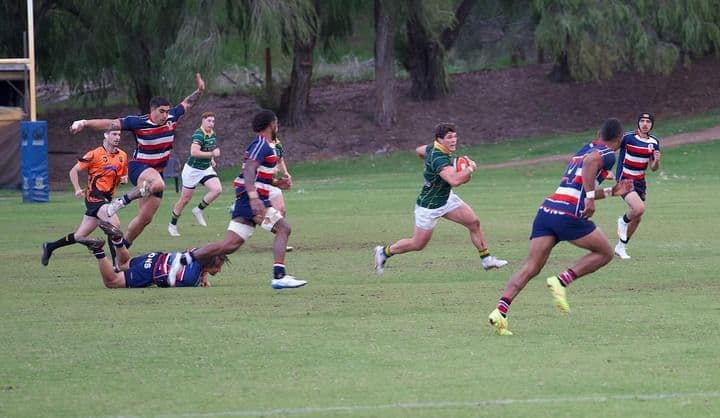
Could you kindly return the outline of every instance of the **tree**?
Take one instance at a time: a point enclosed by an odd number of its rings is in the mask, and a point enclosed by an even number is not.
[[[387,0],[375,0],[374,4],[375,24],[375,46],[374,50],[375,64],[375,105],[374,120],[377,125],[386,128],[394,124],[397,118],[395,91],[395,81],[394,68],[395,64],[394,43],[394,21],[393,16],[395,11],[392,6],[394,2]]]
[[[313,58],[314,50],[317,43],[326,51],[331,51],[337,41],[347,38],[353,31],[353,13],[363,7],[363,2],[359,0],[313,0],[314,14],[307,14],[306,21],[307,26],[318,30],[305,36],[291,33],[289,38],[294,39],[293,58],[293,63],[289,85],[281,97],[280,113],[285,116],[286,122],[291,126],[302,126],[307,124],[309,118],[308,113],[310,88],[312,84]]]
[[[248,42],[254,46],[280,45],[280,50],[284,55],[292,56],[292,67],[289,83],[283,90],[276,110],[286,123],[291,126],[302,126],[308,122],[309,93],[312,84],[313,56],[318,43],[327,50],[333,47],[335,41],[345,38],[352,33],[353,25],[352,13],[362,7],[363,2],[359,0],[245,0],[239,3],[228,0],[227,6],[230,11],[230,18],[241,32],[249,33]]]
[[[52,3],[40,25],[43,29],[38,34],[37,50],[40,73],[45,80],[61,80],[69,82],[71,87],[80,91],[100,88],[112,84],[119,88],[128,88],[129,94],[133,96],[141,112],[148,112],[150,98],[155,95],[179,95],[187,92],[194,81],[192,74],[197,71],[206,72],[213,68],[219,36],[211,14],[206,13],[206,1],[194,2],[179,0],[158,0],[151,2],[136,0],[107,0],[100,2],[89,0],[58,0]]]
[[[445,61],[445,53],[454,46],[460,30],[477,0],[462,0],[458,6],[448,24],[443,23],[439,29],[434,28],[439,24],[431,20],[431,16],[442,15],[430,12],[423,0],[407,0],[406,4],[408,16],[406,25],[407,35],[407,43],[402,62],[409,73],[412,81],[411,96],[421,100],[433,100],[446,95],[449,91],[444,65]]]
[[[720,50],[720,0],[637,0],[625,2],[594,0],[534,0],[534,7],[539,17],[536,33],[538,46],[555,57],[556,63],[549,77],[559,81],[601,79],[608,78],[617,70],[646,71],[668,73],[675,68],[681,55],[688,61],[694,56],[701,56]]]

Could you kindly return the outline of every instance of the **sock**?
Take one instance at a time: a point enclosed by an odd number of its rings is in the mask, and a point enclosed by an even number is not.
[[[390,245],[387,245],[383,247],[383,251],[384,255],[388,258],[394,255],[390,251]]]
[[[503,316],[503,317],[507,317],[507,313],[512,302],[512,298],[506,297],[501,297],[498,302],[497,307],[497,308]]]
[[[625,215],[624,213],[623,218],[623,222],[626,222],[624,223],[629,224],[631,221],[630,217],[629,219],[626,213]]]
[[[200,203],[199,203],[197,207],[201,210],[204,210],[209,204],[203,198]]]
[[[129,194],[124,194],[122,197],[122,199],[125,205],[127,205],[133,200],[127,195]]]
[[[574,281],[577,277],[577,274],[571,269],[569,268],[563,272],[559,275],[557,276],[562,286],[565,287]]]
[[[486,249],[478,250],[481,259],[485,259],[485,258],[490,256],[490,254],[489,249],[485,248]]]
[[[58,248],[74,244],[76,241],[74,236],[74,232],[69,234],[61,238],[56,241],[48,243],[47,246],[48,248],[51,252]]]
[[[99,252],[95,252],[93,253],[96,258],[97,259],[99,260],[105,258],[106,256],[104,249],[101,249],[97,251]]]
[[[286,275],[286,272],[284,263],[280,262],[275,262],[273,265],[273,275],[274,279],[280,279]]]
[[[180,216],[180,214],[175,214],[175,212],[173,211],[171,211],[171,222],[169,222],[173,225],[177,225],[178,219]]]
[[[129,249],[131,247],[132,243],[132,242],[129,241],[125,238],[123,238],[123,242],[125,246],[125,247]]]

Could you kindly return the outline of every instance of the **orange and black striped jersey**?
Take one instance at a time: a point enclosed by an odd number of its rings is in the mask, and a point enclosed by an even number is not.
[[[113,195],[122,178],[128,175],[128,158],[126,153],[118,148],[116,153],[109,153],[105,148],[101,146],[86,153],[83,157],[79,159],[78,165],[80,169],[88,172],[88,182],[86,192],[86,200],[89,202],[109,201]]]

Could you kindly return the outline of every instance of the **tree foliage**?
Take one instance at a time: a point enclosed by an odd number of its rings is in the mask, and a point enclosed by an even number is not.
[[[410,75],[412,83],[411,96],[421,100],[433,100],[447,95],[449,88],[446,77],[445,64],[446,51],[450,50],[455,44],[460,30],[477,0],[461,0],[454,10],[447,10],[444,3],[427,0],[406,0],[406,35],[405,42],[399,44],[399,58]]]
[[[720,50],[720,0],[636,0],[632,1],[604,0],[534,0],[534,7],[538,15],[538,22],[535,33],[538,45],[556,58],[556,64],[551,76],[558,80],[584,80],[609,78],[614,72],[621,70],[667,73],[676,67],[681,56],[688,60]]]
[[[194,83],[193,74],[198,71],[207,73],[212,70],[219,41],[218,29],[209,15],[203,13],[205,2],[177,0],[157,0],[150,2],[135,0],[107,0],[100,2],[89,0],[56,0],[42,19],[37,45],[39,72],[44,79],[52,81],[66,80],[73,89],[81,91],[110,84],[128,89],[130,95],[134,97],[140,110],[147,111],[149,99],[155,95],[165,95],[172,99],[190,92]]]

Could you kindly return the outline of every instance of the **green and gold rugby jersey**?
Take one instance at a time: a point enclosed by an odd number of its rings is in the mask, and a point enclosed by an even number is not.
[[[452,189],[451,185],[444,180],[439,173],[445,167],[452,164],[450,151],[444,146],[436,141],[431,145],[427,145],[426,150],[424,176],[425,182],[416,202],[419,206],[430,209],[434,209],[442,206],[446,204],[450,193]]]
[[[199,143],[202,152],[209,152],[217,148],[216,135],[214,130],[208,133],[204,132],[202,128],[198,128],[192,135],[192,143]],[[187,165],[195,169],[204,170],[211,166],[211,158],[198,158],[190,156],[187,161]]]

